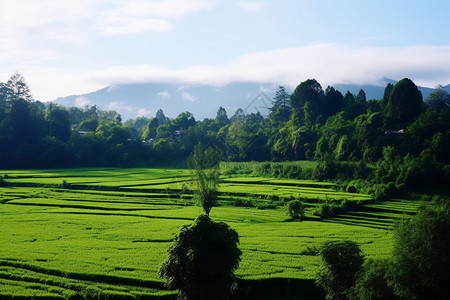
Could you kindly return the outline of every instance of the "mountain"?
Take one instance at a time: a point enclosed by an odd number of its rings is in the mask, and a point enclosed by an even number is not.
[[[214,118],[220,106],[226,109],[229,117],[233,115],[237,108],[241,108],[247,113],[259,111],[262,115],[267,115],[278,86],[274,84],[263,84],[251,82],[237,82],[222,86],[216,86],[200,84],[143,83],[139,84],[125,84],[113,85],[91,93],[58,98],[53,102],[68,107],[73,106],[82,107],[86,105],[96,105],[103,110],[114,110],[121,114],[123,120],[131,119],[140,116],[153,117],[158,109],[162,109],[167,117],[174,118],[184,111],[190,111],[198,121],[207,118]],[[344,84],[337,84],[333,86],[343,94],[349,91],[356,94],[362,89],[366,92],[366,99],[382,99],[385,86]],[[423,87],[419,87],[425,100],[434,89]],[[443,88],[450,92],[450,84]],[[396,81],[389,80],[385,83],[390,82],[395,85]]]
[[[113,85],[91,93],[80,95],[74,95],[57,99],[53,102],[67,107],[73,106],[82,107],[86,105],[96,105],[103,110],[114,110],[121,114],[123,120],[144,116],[149,117],[154,116],[158,109],[162,109],[167,117],[174,118],[184,111],[190,111],[198,121],[205,118],[214,118],[220,106],[226,109],[230,118],[237,109],[241,108],[248,113],[259,111],[264,115],[268,115],[268,109],[278,87],[274,85],[254,83],[234,83],[223,86],[192,84],[146,83],[141,84],[127,84]]]

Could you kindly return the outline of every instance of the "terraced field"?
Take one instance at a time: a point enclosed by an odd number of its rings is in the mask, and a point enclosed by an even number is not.
[[[157,272],[175,233],[185,224],[189,224],[203,211],[193,203],[189,171],[177,169],[79,169],[69,170],[8,171],[0,190],[0,298],[14,297],[68,299],[73,297],[92,298],[173,298],[174,293],[165,290]],[[354,194],[336,191],[331,183],[256,177],[223,177],[219,206],[212,209],[211,216],[214,220],[226,222],[239,233],[243,256],[237,274],[242,280],[293,279],[313,279],[319,267],[318,247],[325,241],[332,239],[352,239],[359,243],[366,256],[373,258],[389,256],[393,237],[390,229],[397,220],[414,213],[420,203],[404,200],[395,200],[375,204],[368,195]],[[358,211],[350,211],[329,219],[321,220],[312,213],[322,201],[336,201],[343,200],[359,202]],[[293,223],[286,217],[283,204],[291,198],[301,198],[307,206],[306,221]]]

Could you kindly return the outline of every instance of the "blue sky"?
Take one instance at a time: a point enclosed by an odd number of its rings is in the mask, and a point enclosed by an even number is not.
[[[415,0],[366,1],[362,0],[317,0],[311,1],[295,0],[259,1],[207,0],[82,0],[72,1],[50,0],[0,0],[0,82],[4,82],[17,70],[26,78],[36,99],[47,101],[57,97],[89,92],[113,84],[143,82],[169,82],[192,83],[203,82],[220,85],[235,81],[252,81],[287,85],[292,88],[308,78],[315,78],[325,86],[339,83],[384,84],[383,78],[399,79],[409,77],[418,84],[431,87],[450,84],[450,1],[438,0],[423,1]]]

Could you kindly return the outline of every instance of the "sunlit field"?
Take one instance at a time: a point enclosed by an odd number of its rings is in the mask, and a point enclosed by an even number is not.
[[[191,223],[203,210],[193,203],[189,169],[76,169],[72,170],[4,171],[4,182],[0,189],[0,297],[18,296],[56,298],[111,296],[122,298],[173,298],[174,292],[165,290],[157,272],[175,233],[184,225]],[[358,242],[367,258],[382,258],[390,255],[392,243],[392,229],[396,221],[415,213],[420,203],[407,200],[393,200],[377,204],[367,195],[338,191],[333,184],[299,180],[244,176],[240,177],[224,177],[220,189],[219,206],[212,209],[211,218],[216,221],[224,221],[239,233],[242,260],[236,274],[242,280],[261,280],[275,278],[314,280],[320,261],[317,250],[324,241],[350,239]],[[321,219],[312,213],[322,201],[340,201],[345,200],[358,202],[357,210],[350,210],[328,219]],[[292,221],[286,216],[284,204],[291,199],[301,199],[307,207],[304,221]]]

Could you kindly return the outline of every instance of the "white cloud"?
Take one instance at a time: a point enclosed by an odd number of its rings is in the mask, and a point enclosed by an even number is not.
[[[121,17],[114,17],[107,20],[103,20],[103,24],[99,25],[99,30],[102,34],[109,35],[131,34],[144,32],[147,31],[162,32],[166,32],[170,31],[175,27],[172,23],[166,20],[153,18],[143,18]]]
[[[130,112],[134,110],[134,107],[130,105],[128,105],[124,102],[112,102],[108,104],[107,109],[109,110],[122,111],[126,111]]]
[[[206,8],[211,5],[210,1],[200,0],[179,0],[149,1],[136,0],[130,1],[121,0],[123,1],[116,1],[117,5],[113,8],[100,12],[97,24],[97,28],[100,33],[108,35],[131,34],[149,31],[164,32],[170,31],[174,28],[174,24],[169,19],[178,18],[194,11]]]
[[[181,95],[183,100],[185,100],[191,102],[196,102],[197,100],[198,99],[191,94],[187,92],[182,92]]]
[[[105,83],[122,83],[157,81],[169,82],[202,83],[221,85],[234,81],[250,81],[287,84],[295,87],[299,83],[309,78],[315,78],[325,85],[341,83],[359,83],[384,84],[384,78],[400,79],[408,76],[418,84],[432,86],[450,83],[450,69],[446,66],[450,65],[450,46],[437,47],[431,46],[421,46],[401,48],[355,48],[334,44],[317,44],[304,47],[279,49],[270,51],[253,53],[241,56],[229,62],[213,65],[200,65],[192,66],[182,69],[170,69],[166,67],[154,65],[120,66],[96,72],[92,76]]]
[[[81,96],[76,98],[74,103],[75,107],[83,108],[84,107],[91,104],[91,102],[87,97]]]
[[[167,90],[163,91],[162,91],[157,94],[159,97],[167,99],[168,97],[169,99],[171,95],[170,94]]]
[[[154,111],[146,109],[139,109],[138,112],[137,116],[139,117],[143,116],[141,117],[150,117],[154,112]]]
[[[317,44],[304,47],[279,49],[271,51],[252,53],[238,57],[231,61],[213,65],[199,65],[176,69],[155,65],[130,65],[116,66],[105,69],[81,73],[67,73],[52,69],[18,69],[25,77],[37,99],[50,100],[60,96],[83,93],[99,89],[112,84],[154,82],[191,83],[202,83],[218,85],[222,85],[235,81],[252,81],[264,83],[283,84],[290,87],[294,87],[308,78],[316,78],[323,86],[341,83],[372,84],[384,85],[384,77],[397,80],[407,77],[413,80],[418,85],[434,87],[438,84],[450,84],[450,46],[437,47],[431,46],[421,46],[401,48],[356,48],[334,44]],[[185,90],[179,90],[180,96],[184,91],[186,101],[196,99]],[[7,80],[11,74],[4,74],[2,81]]]

